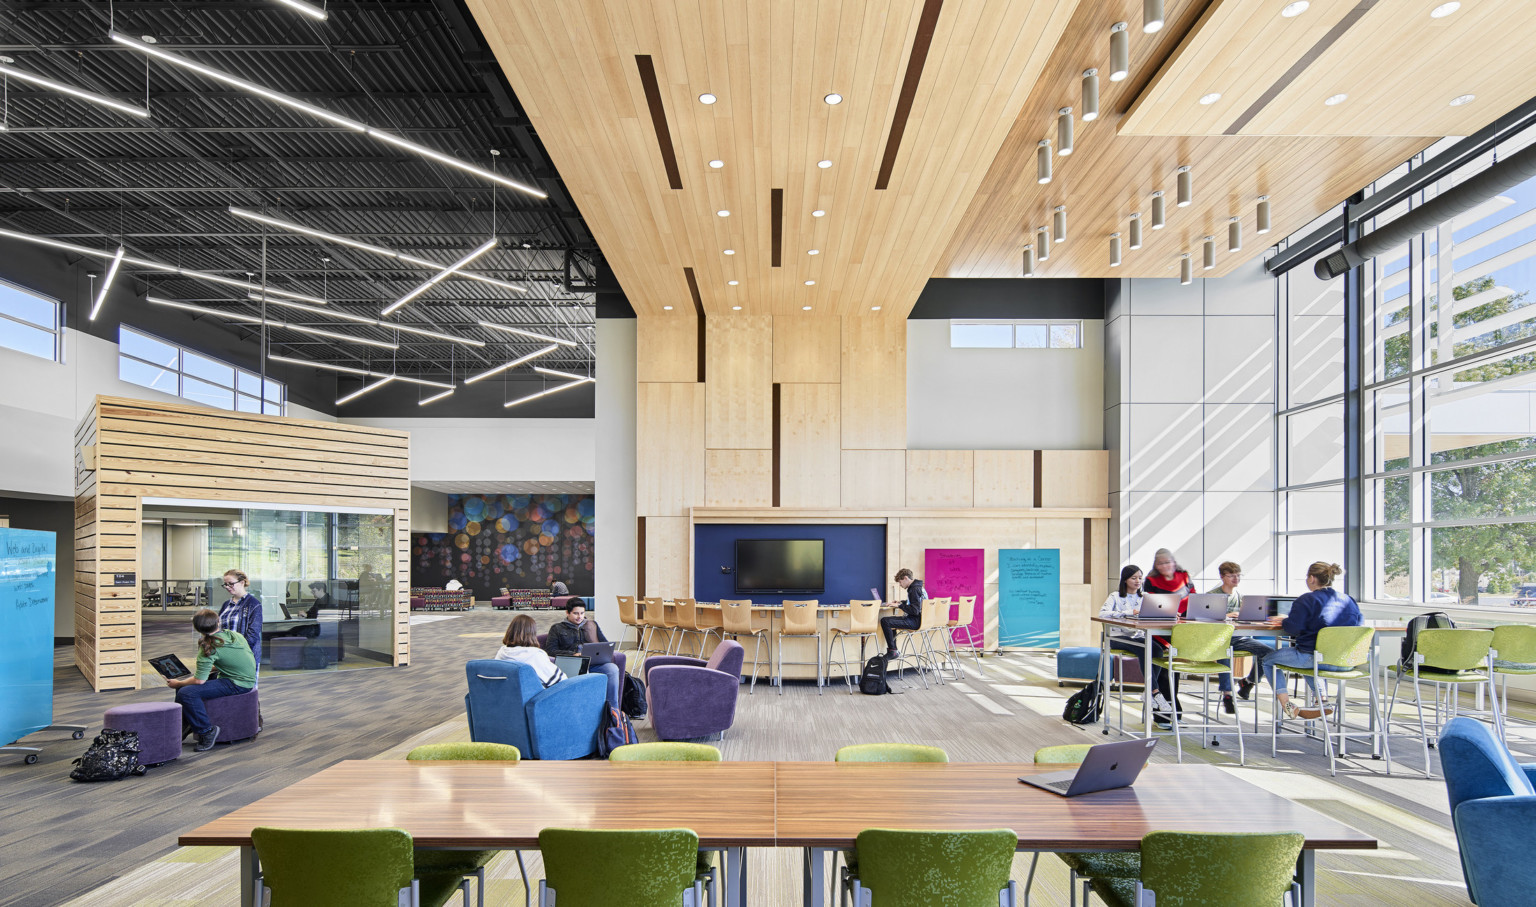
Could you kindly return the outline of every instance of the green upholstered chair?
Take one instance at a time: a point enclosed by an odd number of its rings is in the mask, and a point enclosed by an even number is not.
[[[836,751],[835,762],[882,762],[905,763],[949,763],[948,755],[942,748],[924,745],[897,743],[874,743],[844,746]]]
[[[1074,892],[1081,879],[1085,887],[1089,879],[1097,877],[1136,879],[1140,871],[1140,854],[1128,851],[1058,853],[1057,856],[1069,867],[1069,892]],[[1092,746],[1088,744],[1072,744],[1039,748],[1034,755],[1035,764],[1082,764]],[[1028,907],[1031,888],[1040,855],[1038,851],[1032,855],[1031,864],[1024,890],[1024,906]],[[1083,898],[1086,904],[1086,891]]]
[[[1510,676],[1520,676],[1536,674],[1536,626],[1520,624],[1496,626],[1491,646],[1494,652],[1493,672],[1497,677],[1501,697],[1500,710],[1505,722],[1510,721],[1507,705],[1507,683]]]
[[[721,752],[711,745],[680,742],[650,742],[624,745],[614,749],[609,756],[609,762],[645,762],[668,761],[693,762],[722,762]],[[702,850],[698,852],[696,867],[697,878],[701,881],[706,881],[712,904],[718,901],[719,882],[717,855],[724,851]]]
[[[1328,700],[1323,682],[1332,680],[1339,684],[1336,706],[1333,711],[1331,729],[1326,707],[1321,718],[1325,731],[1323,737],[1329,759],[1331,775],[1336,775],[1336,751],[1333,738],[1338,737],[1340,748],[1345,744],[1344,707],[1346,703],[1346,686],[1349,680],[1366,680],[1369,691],[1369,705],[1374,715],[1381,715],[1381,703],[1375,674],[1370,668],[1372,648],[1375,644],[1375,630],[1370,627],[1341,627],[1322,628],[1316,637],[1314,664],[1311,668],[1276,666],[1285,675],[1302,677],[1320,704],[1325,705]],[[1379,731],[1389,774],[1391,769],[1389,741],[1384,722],[1374,721]],[[1283,723],[1283,713],[1277,708],[1271,724],[1272,734],[1272,756],[1277,754],[1278,727]]]
[[[422,903],[413,872],[411,835],[401,829],[309,830],[256,827],[251,834],[262,872],[257,881],[256,902],[261,903],[260,890],[263,885],[271,891],[270,907],[307,907],[320,902],[332,907],[397,907],[402,889],[409,889],[412,907]]]
[[[1019,843],[1016,833],[1009,829],[977,831],[939,831],[866,829],[857,835],[857,873],[850,882],[854,905],[864,905],[863,892],[871,892],[871,903],[880,907],[927,907],[932,904],[947,907],[1016,907],[1017,885],[1010,878],[1013,857]]]
[[[1401,684],[1405,676],[1412,680],[1423,748],[1426,778],[1432,775],[1429,754],[1431,732],[1437,740],[1440,730],[1440,686],[1449,687],[1450,714],[1453,718],[1458,711],[1457,694],[1462,686],[1485,686],[1491,702],[1493,723],[1503,737],[1503,725],[1493,684],[1493,630],[1436,628],[1421,631],[1417,636],[1411,663],[1390,666],[1396,675],[1386,714],[1390,719]],[[1421,687],[1424,683],[1436,685],[1435,724],[1432,733],[1425,723]]]
[[[547,876],[539,887],[539,907],[609,907],[621,904],[627,907],[700,907],[704,887],[697,881],[695,871],[699,842],[695,832],[685,829],[629,830],[589,830],[548,828],[540,832],[539,839]]]
[[[486,867],[502,852],[497,850],[467,851],[445,850],[416,850],[414,859],[415,873],[422,881],[423,891],[435,891],[448,880],[472,875],[477,881],[477,907],[485,907]],[[418,746],[407,754],[407,761],[495,761],[515,764],[521,760],[517,747],[506,744],[483,742],[457,742]],[[523,883],[525,907],[531,904],[531,890],[522,851],[514,851]]]
[[[1201,833],[1153,832],[1143,837],[1141,844],[1142,867],[1139,880],[1105,878],[1092,880],[1093,891],[1114,907],[1137,907],[1145,890],[1155,893],[1157,907],[1226,907],[1237,904],[1267,907],[1283,904],[1286,893],[1293,893],[1293,901],[1299,904],[1299,891],[1294,880],[1295,865],[1305,839],[1301,833]]]
[[[1179,623],[1171,629],[1167,654],[1152,658],[1152,663],[1170,672],[1172,688],[1178,690],[1178,676],[1192,675],[1202,677],[1202,745],[1206,742],[1210,730],[1220,727],[1219,720],[1210,713],[1209,683],[1211,678],[1230,671],[1232,627],[1227,623]],[[1175,707],[1172,716],[1178,759],[1182,763],[1182,731],[1179,708]],[[1246,762],[1241,722],[1235,715],[1235,731],[1239,742],[1240,764]],[[1225,666],[1220,659],[1228,660]]]

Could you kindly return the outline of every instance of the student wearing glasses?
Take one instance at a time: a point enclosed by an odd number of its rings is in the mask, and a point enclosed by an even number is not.
[[[248,591],[248,576],[239,570],[232,569],[225,572],[222,585],[230,597],[222,606],[218,614],[220,625],[223,629],[233,631],[245,639],[258,666],[261,660],[261,650],[263,615],[263,607],[259,599]]]

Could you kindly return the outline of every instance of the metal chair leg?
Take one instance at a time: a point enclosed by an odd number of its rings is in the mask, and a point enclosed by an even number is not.
[[[529,903],[532,890],[529,882],[525,863],[521,850],[514,851],[519,868],[520,875],[524,889],[524,901],[525,907],[529,907]]]

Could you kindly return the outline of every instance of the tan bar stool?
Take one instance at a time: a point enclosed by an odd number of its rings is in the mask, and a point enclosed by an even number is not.
[[[644,630],[642,637],[640,658],[642,662],[650,653],[657,650],[652,647],[657,633],[663,631],[668,633],[668,647],[659,651],[666,654],[670,647],[670,630],[667,626],[665,614],[665,600],[660,597],[646,597],[641,600],[640,625]]]
[[[635,634],[635,649],[639,651],[642,629],[636,600],[634,596],[622,596],[616,596],[621,624],[623,628],[617,649],[623,650],[624,636],[632,629]]]
[[[699,619],[698,602],[692,598],[674,598],[674,622],[677,634],[677,649],[680,654],[683,641],[691,634],[698,637],[699,642],[695,657],[702,657],[708,640],[711,635],[718,635],[718,628],[701,626]]]
[[[819,600],[783,600],[782,605],[782,615],[775,652],[777,658],[779,692],[782,696],[784,680],[782,670],[784,662],[782,654],[783,641],[787,637],[815,637],[817,642],[817,656],[816,667],[818,696],[822,693],[823,678],[822,665],[822,655],[823,641],[818,624]],[[792,665],[809,663],[791,661]]]
[[[719,602],[721,608],[722,628],[722,638],[728,638],[738,642],[745,636],[754,639],[754,655],[751,679],[749,683],[749,694],[755,693],[755,684],[761,651],[761,644],[766,640],[768,631],[767,627],[756,627],[753,623],[753,606],[750,600],[723,600]]]
[[[846,658],[846,641],[851,638],[859,639],[860,653],[858,664],[862,669],[865,646],[865,640],[875,640],[879,635],[879,615],[881,602],[873,600],[855,600],[850,602],[849,621],[849,628],[831,627],[832,641],[828,646],[829,660],[827,674],[830,682],[830,651],[832,643],[838,644],[841,660],[850,694],[854,692],[849,664]]]
[[[942,673],[938,672],[934,663],[931,637],[936,629],[947,629],[949,598],[938,599],[930,598],[924,600],[921,607],[919,629],[900,631],[899,649],[909,650],[911,660],[918,666],[920,680],[927,689],[926,673],[928,669],[934,668],[939,684],[945,683]],[[906,660],[908,654],[901,657]]]
[[[965,634],[965,646],[971,649],[979,674],[984,674],[980,660],[981,648],[974,636],[971,625],[974,618],[977,601],[977,596],[962,596],[956,599],[958,605],[956,617],[947,621],[947,629],[945,635],[946,644],[951,662],[956,666],[956,679],[960,680],[954,643],[954,633],[958,630]]]

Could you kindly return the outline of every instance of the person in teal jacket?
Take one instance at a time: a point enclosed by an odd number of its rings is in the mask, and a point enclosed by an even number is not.
[[[256,684],[256,666],[251,647],[239,633],[221,628],[219,614],[211,609],[200,609],[193,617],[193,627],[199,635],[199,653],[192,676],[167,680],[167,686],[176,690],[176,702],[182,706],[184,727],[196,736],[195,751],[203,752],[213,748],[220,729],[209,721],[205,704],[206,700],[248,692]]]

